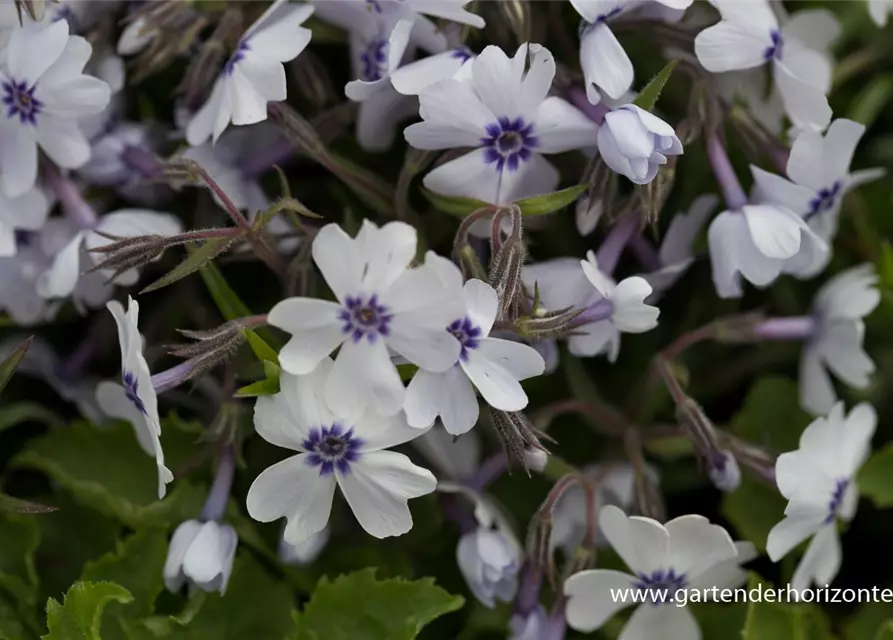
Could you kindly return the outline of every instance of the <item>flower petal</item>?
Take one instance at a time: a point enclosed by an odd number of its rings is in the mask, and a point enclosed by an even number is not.
[[[696,640],[701,637],[701,632],[695,619],[688,607],[670,606],[652,606],[648,604],[642,604],[635,610],[617,640],[652,640],[656,638],[666,638]],[[673,594],[668,594],[668,599]]]
[[[822,528],[813,538],[795,570],[791,580],[791,586],[799,591],[806,589],[811,585],[824,586],[832,582],[839,570],[842,562],[842,554],[839,535],[835,527],[831,525]]]
[[[447,433],[453,436],[463,435],[470,431],[477,423],[480,410],[474,387],[462,368],[455,365],[444,374],[440,410],[441,420]]]
[[[637,574],[642,573],[649,575],[657,569],[665,569],[670,566],[670,536],[666,528],[653,519],[637,516],[629,517],[617,506],[607,505],[600,510],[598,518],[599,526],[608,541],[630,569]]]
[[[777,562],[805,539],[814,534],[822,527],[827,512],[819,507],[803,506],[798,506],[792,509],[791,505],[786,511],[785,518],[773,527],[768,536],[766,544],[767,554],[773,562]]]
[[[538,142],[537,149],[543,153],[560,153],[576,149],[596,146],[598,139],[598,126],[581,111],[563,99],[556,97],[548,97],[539,104],[535,118],[535,130]]]
[[[6,50],[6,64],[11,75],[19,81],[31,86],[37,82],[45,71],[63,54],[69,37],[69,26],[66,20],[59,20],[49,24],[26,22],[23,26],[13,29]],[[39,56],[34,54],[40,52]]]
[[[587,85],[595,85],[612,99],[618,99],[631,88],[634,76],[634,71],[632,63],[622,46],[606,23],[602,22],[586,28],[581,37],[580,48],[580,62],[584,72],[584,78]]]
[[[770,31],[766,30],[765,35],[759,34],[738,24],[725,20],[700,32],[695,39],[695,52],[701,65],[710,72],[717,73],[758,67],[766,63],[765,50],[772,45]]]
[[[806,347],[801,358],[799,376],[799,391],[801,407],[813,415],[820,416],[826,415],[837,400],[837,396],[830,377],[824,366],[820,355],[817,350],[811,347]]]
[[[665,527],[670,536],[670,564],[677,574],[684,573],[689,580],[694,579],[710,568],[720,563],[735,559],[737,555],[737,550],[728,532],[722,527],[712,523],[704,516],[690,514],[675,518],[666,523]]]
[[[325,386],[325,400],[329,407],[337,416],[347,419],[353,419],[370,406],[383,415],[390,416],[401,410],[405,397],[405,389],[396,368],[390,359],[386,345],[380,338],[373,345],[363,340],[357,343],[349,340],[343,344],[336,358],[334,367]]]
[[[615,594],[622,590],[626,593],[633,589],[634,577],[628,574],[612,570],[597,569],[583,571],[570,576],[564,584],[564,595],[568,597],[565,614],[570,628],[587,633],[597,630],[616,613],[633,604],[631,598],[614,597]]]
[[[433,425],[440,412],[442,403],[442,392],[446,383],[445,379],[446,373],[434,373],[419,369],[414,375],[407,387],[404,408],[408,424],[415,428],[427,428]]]
[[[279,354],[280,365],[288,372],[297,375],[309,373],[346,338],[337,316],[342,306],[329,301],[307,298],[289,298],[276,304],[268,315],[268,323],[289,332],[292,336]]]
[[[464,286],[464,295],[467,308],[467,313],[472,322],[480,328],[483,336],[489,335],[497,314],[499,301],[496,292],[489,284],[477,279],[469,279]]]

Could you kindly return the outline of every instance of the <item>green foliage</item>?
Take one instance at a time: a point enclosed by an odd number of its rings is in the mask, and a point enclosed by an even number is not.
[[[801,409],[799,403],[799,393],[797,383],[787,378],[769,375],[761,378],[752,386],[745,400],[742,408],[734,418],[731,428],[732,432],[750,442],[764,446],[770,450],[780,453],[798,449],[800,435],[812,418]]]
[[[815,605],[768,602],[763,599],[751,598],[748,607],[745,621],[741,636],[743,640],[834,640],[829,624],[820,609]],[[748,591],[762,587],[763,592],[774,587],[764,582],[755,574],[751,574],[748,584]]]
[[[878,629],[877,633],[874,637],[874,640],[893,640],[893,620],[888,620]]]
[[[213,262],[208,262],[198,270],[210,294],[224,319],[228,321],[253,315],[227,282]],[[246,330],[250,333],[255,333],[259,339],[267,343],[270,350],[276,350],[268,345],[279,346],[271,332],[265,327],[260,327],[255,330]]]
[[[116,423],[101,428],[82,421],[63,429],[55,430],[37,439],[12,462],[16,465],[40,469],[70,491],[77,501],[132,526],[169,526],[194,515],[200,510],[204,492],[185,482],[178,482],[163,501],[157,501],[156,470],[155,461],[140,449],[130,424]],[[176,459],[175,452],[190,448],[194,441],[193,437],[169,429],[161,438],[171,461]]]
[[[39,530],[34,518],[0,512],[0,593],[6,592],[9,598],[7,605],[24,614],[37,605],[37,583],[38,579],[34,563],[34,555],[39,543]]]
[[[54,599],[47,601],[47,625],[50,633],[41,637],[45,640],[102,640],[100,633],[101,620],[104,609],[110,602],[129,603],[134,598],[125,588],[110,582],[77,582],[67,591],[63,605]]]
[[[223,238],[215,238],[205,241],[196,248],[190,251],[184,260],[165,275],[144,288],[140,293],[145,294],[173,284],[198,270],[229,249],[235,238],[225,237]]]
[[[58,427],[64,425],[64,421],[53,412],[38,404],[29,402],[20,402],[0,405],[0,431],[16,426],[24,422],[33,422],[42,423],[51,427]]]
[[[740,487],[735,491],[724,496],[721,507],[722,515],[733,524],[740,538],[752,541],[758,549],[765,550],[766,539],[772,527],[783,519],[786,502],[774,487],[744,474]]]
[[[538,216],[556,212],[576,201],[590,186],[582,184],[550,193],[519,200],[514,203],[520,208],[522,216],[529,217]],[[445,196],[423,189],[422,191],[426,198],[439,210],[458,217],[463,218],[480,209],[495,206],[482,201],[467,197]]]
[[[843,640],[873,640],[880,639],[884,626],[889,627],[893,617],[893,603],[875,602],[870,602],[862,605],[855,614],[851,616],[844,628]],[[893,640],[893,635],[888,638],[882,640]]]
[[[870,499],[880,508],[886,508],[893,507],[893,442],[884,448],[873,453],[859,472],[857,476],[857,484],[862,495]]]
[[[425,625],[439,617],[462,607],[464,600],[461,596],[452,596],[435,584],[431,578],[411,582],[399,579],[377,580],[374,569],[368,569],[330,581],[322,579],[309,602],[300,614],[295,614],[297,633],[292,640],[413,640]]]
[[[2,392],[27,352],[30,346],[32,338],[28,338],[23,344],[18,347],[6,358],[0,364],[0,392]]]
[[[679,62],[677,58],[667,63],[663,68],[642,90],[637,96],[633,102],[633,104],[647,111],[652,111],[658,100],[661,93]]]

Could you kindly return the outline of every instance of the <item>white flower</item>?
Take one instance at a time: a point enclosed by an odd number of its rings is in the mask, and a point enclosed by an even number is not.
[[[197,162],[220,187],[230,200],[238,209],[253,212],[269,207],[270,201],[265,194],[256,176],[247,176],[236,163],[239,157],[237,147],[229,142],[230,135],[239,134],[246,129],[228,131],[214,144],[207,142],[201,145],[189,148],[182,153],[183,157]],[[217,195],[212,192],[213,197],[218,206],[224,206]]]
[[[542,303],[547,309],[559,309],[574,306],[587,309],[577,318],[578,322],[587,321],[568,340],[569,351],[576,356],[593,356],[604,352],[610,362],[615,362],[619,353],[621,332],[640,333],[653,329],[658,323],[659,309],[643,302],[652,292],[652,288],[644,278],[637,276],[626,278],[617,284],[598,269],[595,255],[591,250],[584,261],[567,258],[553,260],[528,266],[522,272],[522,279],[530,291],[538,282]]]
[[[458,482],[468,482],[479,468],[481,454],[481,443],[475,432],[469,432],[458,438],[452,436],[442,429],[435,428],[427,431],[419,437],[413,440],[412,444],[426,457],[439,473]]]
[[[247,125],[265,120],[267,116],[267,103],[286,100],[286,78],[283,64],[296,58],[310,42],[311,31],[301,26],[313,12],[313,6],[291,4],[286,0],[276,0],[254,24],[245,32],[215,83],[207,102],[198,110],[186,128],[187,141],[193,146],[201,144],[211,137],[215,143],[228,124]]]
[[[790,501],[785,510],[785,518],[770,531],[766,546],[769,557],[777,562],[808,537],[814,536],[794,573],[791,583],[799,592],[813,584],[823,586],[831,582],[837,574],[842,560],[837,520],[850,521],[854,516],[859,502],[855,476],[870,453],[871,440],[876,426],[876,414],[872,406],[866,403],[857,404],[846,417],[843,404],[839,401],[825,418],[817,418],[802,432],[798,450],[780,455],[776,463],[776,480],[780,493]]]
[[[63,298],[72,294],[82,279],[82,273],[88,270],[102,260],[101,254],[89,251],[115,242],[99,232],[121,238],[155,234],[165,236],[174,235],[182,231],[182,224],[179,219],[170,214],[140,209],[121,209],[101,217],[94,228],[78,231],[56,255],[52,265],[40,278],[37,283],[38,293],[45,298]],[[139,269],[133,268],[114,278],[113,283],[122,286],[130,286],[136,283],[139,277]],[[108,279],[115,273],[113,269],[100,271],[103,279]]]
[[[819,51],[813,38],[820,33],[823,43],[836,36],[840,28],[829,12],[805,12],[795,15],[782,28],[767,0],[712,0],[721,15],[721,21],[699,33],[695,40],[695,51],[700,62],[710,72],[723,72],[755,68],[771,62],[773,69],[773,76],[788,115],[797,128],[822,130],[829,124],[832,114],[826,96],[831,84],[831,63],[826,54]]]
[[[549,637],[545,635],[549,626],[549,616],[544,607],[540,603],[536,607],[525,616],[518,613],[513,614],[509,622],[509,626],[510,634],[508,640],[542,640]]]
[[[423,181],[426,188],[443,195],[472,197],[494,204],[506,204],[525,197],[553,191],[559,182],[558,172],[541,154],[557,153],[593,146],[597,143],[598,127],[581,112],[561,98],[547,97],[555,72],[555,63],[551,53],[540,45],[523,43],[511,59],[496,46],[488,46],[471,64],[471,78],[466,80],[447,79],[430,86],[420,94],[420,114],[424,120],[405,129],[405,136],[410,145],[419,149],[446,149],[460,147],[475,147],[472,151],[429,172]],[[525,72],[528,50],[531,55],[530,69]]]
[[[104,81],[82,74],[92,52],[91,45],[82,37],[69,35],[68,22],[61,20],[47,25],[30,23],[13,31],[0,67],[0,97],[3,103],[3,113],[0,117],[0,185],[8,196],[16,197],[24,194],[34,186],[37,174],[37,153],[38,145],[59,167],[72,168],[81,166],[89,159],[90,147],[78,124],[78,118],[99,112],[109,103],[110,89]]]
[[[864,389],[868,387],[875,365],[862,347],[865,329],[862,319],[873,311],[880,302],[880,294],[877,287],[878,277],[872,264],[865,264],[840,273],[830,280],[820,289],[814,301],[812,317],[813,333],[803,352],[800,365],[800,397],[803,408],[815,415],[823,415],[830,411],[837,399],[828,371],[853,388]]]
[[[51,199],[39,188],[33,188],[16,197],[8,197],[0,190],[0,258],[14,256],[17,251],[16,230],[37,231],[41,229],[47,218],[51,205]]]
[[[287,564],[298,566],[304,566],[313,563],[325,547],[328,542],[330,535],[330,528],[327,526],[303,542],[298,544],[292,544],[286,541],[284,537],[280,539],[278,547],[278,555],[281,561]]]
[[[518,587],[518,571],[521,565],[521,547],[514,538],[498,528],[482,526],[461,536],[456,552],[458,566],[475,597],[488,608],[493,608],[498,600],[509,603],[514,597]]]
[[[413,25],[412,20],[399,20],[391,29],[391,23],[383,19],[370,19],[365,28],[350,32],[350,43],[354,73],[359,78],[346,84],[345,93],[348,98],[360,103],[357,118],[357,140],[361,147],[369,151],[383,151],[390,147],[394,138],[397,123],[415,112],[415,101],[397,92],[391,84],[390,75],[399,65],[406,51]]]
[[[880,27],[886,26],[890,13],[893,12],[893,0],[867,0],[869,13],[873,21]]]
[[[723,298],[733,298],[742,296],[741,277],[758,287],[765,287],[775,280],[792,262],[798,260],[801,253],[814,254],[828,251],[827,244],[813,232],[802,218],[786,207],[774,204],[746,204],[737,210],[726,210],[713,219],[708,230],[709,251],[712,265],[713,279],[718,295]]]
[[[299,453],[268,468],[257,477],[248,492],[247,507],[249,514],[258,521],[267,522],[286,516],[288,523],[283,537],[291,544],[300,544],[323,529],[328,521],[336,484],[340,488],[358,521],[369,534],[378,538],[401,535],[411,530],[412,520],[406,500],[434,492],[437,481],[429,471],[414,465],[406,455],[384,450],[416,438],[421,432],[408,426],[402,416],[384,417],[370,411],[351,421],[341,421],[329,410],[324,399],[326,382],[333,374],[334,364],[325,357],[314,371],[297,377],[283,372],[280,379],[281,392],[273,396],[259,398],[255,406],[254,424],[257,431],[267,441]]]
[[[603,125],[598,130],[598,145],[602,158],[611,169],[623,175],[636,184],[646,184],[652,181],[656,175],[659,167],[667,163],[667,156],[683,154],[682,146],[673,128],[661,119],[633,104],[629,104],[606,113]]]
[[[469,81],[472,76],[473,61],[476,57],[466,46],[460,46],[450,50],[432,55],[422,59],[401,66],[390,73],[390,81],[396,91],[405,95],[418,95],[428,87],[442,80],[451,78],[462,81]]]
[[[464,284],[466,312],[451,322],[444,330],[455,336],[462,348],[455,364],[447,371],[438,373],[420,370],[414,376],[407,389],[404,408],[410,426],[423,428],[430,427],[439,415],[447,432],[453,435],[460,435],[469,431],[478,422],[479,408],[475,393],[475,387],[491,407],[504,411],[519,411],[527,406],[528,399],[519,381],[542,374],[545,367],[544,360],[536,350],[521,343],[488,337],[497,313],[499,302],[497,294],[491,286],[477,279],[471,279]],[[436,263],[449,287],[461,286],[461,275],[448,260],[440,258]]]
[[[179,524],[170,541],[168,553],[163,572],[165,587],[172,592],[178,592],[185,583],[207,592],[225,593],[232,568],[238,541],[238,536],[232,526],[212,521],[203,522],[196,520],[189,520]]]
[[[832,241],[836,233],[842,199],[849,190],[884,175],[884,169],[868,169],[850,173],[849,168],[856,147],[865,130],[865,126],[847,119],[836,119],[830,126],[824,136],[816,131],[804,131],[794,140],[786,169],[789,180],[756,167],[750,167],[755,179],[758,197],[764,201],[782,205],[803,217],[815,233],[827,243]],[[803,277],[812,277],[825,268],[831,253],[821,252],[805,252],[801,258],[785,271]]]
[[[444,30],[426,16],[448,20],[482,29],[486,24],[481,17],[467,11],[463,8],[471,0],[314,0],[317,17],[340,27],[350,32],[362,31],[370,20],[389,20],[392,24],[400,20],[412,20],[411,43],[433,53],[443,52],[449,45]]]
[[[369,405],[384,415],[394,415],[404,404],[405,390],[388,348],[422,368],[434,372],[444,372],[456,363],[461,350],[460,342],[444,328],[464,313],[462,291],[458,287],[444,287],[439,270],[432,265],[438,257],[429,252],[424,265],[414,269],[407,268],[416,254],[417,230],[402,222],[391,222],[380,228],[365,219],[357,238],[351,238],[336,224],[325,225],[315,237],[312,248],[313,259],[338,302],[307,298],[291,298],[278,303],[269,313],[269,323],[293,334],[278,356],[283,369],[297,375],[308,373],[324,358],[340,346],[333,370],[325,386],[325,394],[330,407],[338,416],[351,417]]]
[[[116,51],[119,55],[126,56],[131,56],[137,54],[148,46],[157,35],[156,29],[149,29],[145,17],[139,17],[128,23],[122,31],[116,46]]]
[[[653,304],[685,273],[694,261],[693,246],[707,219],[713,213],[720,199],[711,193],[695,198],[687,212],[679,212],[672,218],[659,250],[660,269],[642,275],[654,289],[653,293],[645,301]]]
[[[173,474],[165,467],[160,438],[161,428],[157,405],[157,397],[152,383],[150,370],[142,352],[142,339],[138,327],[139,304],[128,296],[128,307],[126,314],[121,304],[111,300],[106,306],[113,316],[117,325],[122,363],[122,385],[108,381],[101,382],[96,389],[97,403],[107,416],[131,422],[138,440],[145,452],[155,457],[158,470],[158,499],[164,498],[167,483],[173,481]]]
[[[36,284],[40,276],[51,264],[52,258],[42,245],[36,233],[18,233],[16,255],[12,257],[0,258],[0,310],[5,310],[18,326],[27,326],[50,320],[55,316],[60,305],[46,300],[39,296],[36,289]]]
[[[675,606],[674,597],[679,589],[731,588],[743,582],[745,575],[736,565],[752,558],[752,547],[741,545],[741,552],[723,528],[698,515],[687,515],[676,518],[663,525],[652,519],[638,516],[628,517],[617,507],[610,505],[602,508],[599,514],[599,526],[614,549],[632,571],[632,575],[621,571],[598,569],[584,571],[571,576],[564,584],[564,593],[568,598],[566,615],[569,626],[579,631],[590,632],[599,628],[617,612],[634,604],[632,597],[616,597],[618,590],[637,590],[651,600],[638,606],[621,633],[621,637],[630,639],[671,638],[675,640],[698,640],[702,637],[696,621],[688,607]]]

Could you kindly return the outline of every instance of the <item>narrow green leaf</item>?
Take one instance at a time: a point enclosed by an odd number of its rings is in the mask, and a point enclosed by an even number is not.
[[[56,427],[64,425],[64,421],[54,413],[41,405],[29,402],[20,402],[13,404],[0,405],[0,431],[10,428],[27,421],[38,422],[51,427]]]
[[[889,290],[893,290],[893,247],[889,240],[885,239],[881,241],[878,263],[878,272],[881,285]]]
[[[0,591],[9,594],[11,601],[21,609],[34,608],[37,604],[37,596],[38,576],[35,568],[34,555],[39,543],[39,528],[35,519],[12,514],[0,513]]]
[[[250,347],[261,362],[271,362],[278,365],[278,355],[276,351],[272,349],[269,345],[252,330],[246,330],[246,337]]]
[[[218,256],[228,250],[237,238],[214,238],[203,243],[196,248],[188,249],[188,256],[173,269],[165,275],[143,289],[140,293],[144,294],[170,285],[193,273],[212,261]]]
[[[102,640],[100,633],[101,620],[103,611],[110,602],[130,603],[134,598],[128,590],[114,583],[108,582],[77,582],[66,592],[63,605],[51,598],[47,603],[46,611],[49,633],[41,637],[45,640]]]
[[[362,166],[342,156],[337,155],[329,151],[328,156],[334,166],[329,169],[365,204],[378,213],[386,217],[394,217],[394,204],[395,188],[381,179],[377,174]]]
[[[464,598],[450,594],[436,585],[431,578],[413,581],[399,579],[379,580],[375,577],[376,569],[370,568],[348,575],[343,575],[331,582],[325,578],[320,581],[311,599],[300,614],[295,614],[298,630],[294,640],[413,640],[428,623],[445,614],[463,607]]]
[[[758,549],[765,550],[765,545],[769,532],[773,526],[783,519],[786,502],[777,490],[748,476],[743,476],[741,485],[737,490],[724,496],[721,506],[722,515],[732,523],[739,534],[736,539],[752,540]]]
[[[34,503],[0,493],[0,511],[4,511],[9,512],[25,514],[36,514],[49,513],[57,510],[56,507]]]
[[[874,640],[893,640],[893,620],[888,620],[879,628],[875,636],[874,635]]]
[[[443,196],[422,188],[422,193],[429,202],[440,211],[462,218],[477,210],[491,205],[483,201],[472,198],[453,196]]]
[[[18,347],[4,360],[0,364],[0,392],[2,392],[27,352],[34,337],[32,336],[28,338]]]
[[[634,100],[633,104],[647,111],[652,111],[664,87],[668,81],[679,62],[677,58],[667,63],[663,68],[642,90]]]
[[[873,453],[858,473],[857,478],[857,483],[861,495],[870,499],[880,508],[888,508],[893,506],[893,442],[882,449]]]
[[[856,612],[849,617],[843,627],[843,640],[874,640],[883,627],[893,621],[893,603],[877,602],[867,602],[860,605]],[[892,634],[889,639],[883,640],[893,640]]]
[[[798,384],[787,378],[769,375],[761,378],[751,387],[741,409],[732,420],[731,431],[736,435],[750,442],[767,447],[769,450],[780,453],[797,449],[801,434],[811,421],[811,417],[800,408]]]
[[[242,387],[235,392],[234,396],[238,398],[256,397],[260,396],[273,395],[280,392],[280,387],[278,379],[267,378]]]
[[[869,127],[871,126],[893,98],[893,75],[888,74],[873,78],[850,103],[846,117]]]
[[[550,193],[520,200],[515,203],[520,207],[523,216],[535,216],[548,214],[560,210],[578,199],[589,187],[589,185],[582,184]]]
[[[208,290],[224,319],[229,320],[252,316],[251,312],[232,289],[213,262],[209,262],[201,267],[199,271]],[[270,331],[265,327],[259,327],[253,331],[269,345],[278,346],[278,342]]]

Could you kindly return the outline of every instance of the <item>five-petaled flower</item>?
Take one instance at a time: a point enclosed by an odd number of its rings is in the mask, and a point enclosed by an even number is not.
[[[413,439],[424,432],[409,427],[402,415],[386,417],[370,410],[349,421],[336,417],[327,405],[325,388],[335,365],[327,356],[309,374],[298,376],[283,372],[280,378],[280,394],[259,398],[255,406],[254,423],[257,431],[266,441],[299,453],[268,468],[257,477],[248,492],[247,501],[248,512],[254,519],[265,522],[287,517],[284,539],[291,544],[300,544],[324,529],[329,518],[335,487],[339,486],[358,521],[369,534],[379,538],[401,535],[410,530],[413,522],[406,501],[433,492],[437,481],[429,471],[415,465],[403,454],[384,450]]]
[[[877,418],[873,407],[866,403],[857,404],[847,416],[842,402],[837,402],[826,417],[818,418],[805,429],[800,438],[799,449],[780,455],[776,464],[776,480],[779,491],[789,502],[785,510],[785,518],[770,531],[766,545],[768,556],[776,562],[807,538],[813,537],[793,575],[790,585],[800,592],[812,584],[823,586],[831,582],[839,570],[842,559],[837,520],[850,521],[854,517],[858,502],[858,489],[854,478],[869,454]]]

